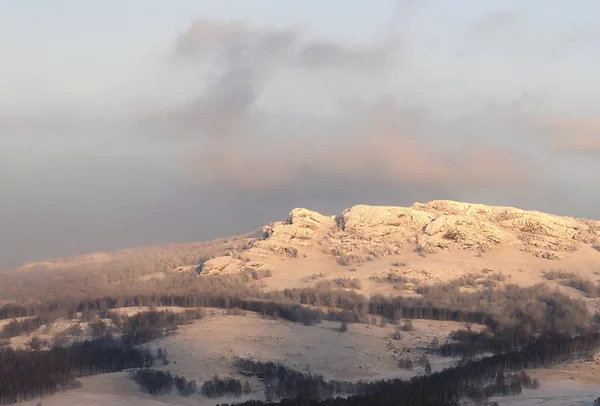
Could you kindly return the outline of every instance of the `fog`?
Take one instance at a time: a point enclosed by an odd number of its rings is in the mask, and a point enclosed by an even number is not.
[[[429,191],[421,185],[387,185],[367,183],[359,185],[340,179],[339,188],[334,189],[317,177],[274,190],[239,189],[217,184],[199,185],[186,181],[187,177],[182,175],[181,167],[164,158],[132,155],[54,154],[22,154],[3,155],[0,165],[1,208],[0,267],[9,268],[31,261],[97,251],[113,250],[144,245],[197,241],[245,233],[270,222],[285,218],[290,210],[298,205],[333,214],[358,202],[384,204],[392,197],[402,204],[410,204],[419,198],[427,200],[443,196],[444,192],[432,185]]]

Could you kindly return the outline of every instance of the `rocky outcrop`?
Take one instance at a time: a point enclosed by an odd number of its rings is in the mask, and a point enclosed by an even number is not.
[[[401,252],[414,251],[422,255],[429,255],[444,251],[466,251],[479,254],[505,246],[511,246],[537,257],[549,259],[561,259],[564,255],[585,247],[600,245],[600,222],[559,216],[533,211],[526,211],[510,207],[490,206],[449,201],[433,201],[425,204],[416,203],[411,207],[397,207],[357,205],[345,210],[337,216],[327,216],[302,208],[293,209],[286,221],[274,223],[263,228],[264,239],[254,242],[248,253],[251,258],[264,257],[274,254],[283,259],[299,257],[316,248],[320,251],[336,257],[340,264],[349,265],[377,259],[387,255]],[[244,261],[222,256],[205,263],[203,273],[225,273],[238,272],[248,267]]]
[[[563,217],[532,211],[527,211],[509,207],[490,206],[449,201],[433,201],[425,204],[417,203],[410,208],[394,207],[354,206],[336,217],[336,222],[342,234],[342,239],[352,236],[366,242],[362,246],[363,250],[387,246],[387,251],[404,250],[415,250],[423,254],[433,254],[437,252],[449,250],[463,250],[482,253],[504,245],[516,246],[522,251],[539,257],[551,259],[560,259],[563,253],[573,252],[586,245],[596,245],[600,240],[600,222]]]
[[[201,275],[211,275],[222,274],[220,275],[232,274],[250,271],[272,270],[267,264],[250,260],[246,261],[230,256],[222,256],[220,257],[213,258],[203,263],[199,270]]]
[[[302,208],[293,209],[285,222],[277,222],[271,225],[265,226],[263,230],[267,239],[275,236],[277,240],[282,241],[292,242],[299,245],[307,245],[301,241],[313,240],[317,237],[321,237],[336,225],[335,218],[326,216],[313,211]]]
[[[316,212],[302,208],[293,209],[286,221],[274,223],[263,228],[264,240],[256,242],[253,246],[257,249],[261,249],[278,254],[284,257],[298,257],[302,248],[312,246],[323,240],[331,231],[337,228],[334,216],[325,216]]]

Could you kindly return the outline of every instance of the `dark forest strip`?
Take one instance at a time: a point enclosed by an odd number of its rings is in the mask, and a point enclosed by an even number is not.
[[[105,373],[121,371],[128,368],[145,367],[151,366],[153,362],[153,355],[147,350],[124,345],[120,340],[108,337],[76,343],[68,347],[58,347],[45,351],[35,351],[13,350],[9,348],[0,349],[0,404],[10,404],[54,393],[72,387],[75,383],[76,378]]]

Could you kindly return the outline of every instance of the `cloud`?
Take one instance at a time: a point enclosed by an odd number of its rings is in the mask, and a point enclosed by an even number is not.
[[[348,45],[325,39],[311,39],[307,37],[306,32],[298,26],[287,28],[251,26],[242,22],[219,22],[204,20],[196,20],[176,40],[173,53],[178,58],[204,58],[212,56],[232,70],[243,69],[265,69],[271,65],[288,66],[299,66],[311,69],[327,67],[344,68],[379,68],[385,64],[389,49],[385,49],[385,44]]]
[[[334,179],[345,179],[360,183],[371,182],[386,184],[403,183],[438,185],[443,187],[465,189],[487,187],[523,186],[535,176],[535,170],[525,156],[507,148],[474,143],[447,148],[434,148],[420,133],[412,133],[414,125],[408,117],[418,121],[419,115],[410,117],[412,110],[407,112],[397,107],[388,107],[388,111],[383,114],[381,106],[372,110],[366,107],[361,114],[354,109],[350,115],[339,118],[353,123],[354,130],[333,126],[328,138],[276,137],[247,137],[226,145],[219,143],[205,143],[194,152],[190,167],[196,180],[204,184],[216,183],[227,184],[237,188],[276,189],[295,182],[306,176]]]
[[[594,134],[592,133],[600,134],[600,118],[596,117],[578,117],[576,118],[569,118],[545,120],[545,124],[563,133],[575,132],[580,133]]]
[[[596,117],[578,117],[580,118],[560,119],[545,119],[540,120],[539,126],[546,131],[546,144],[558,151],[584,155],[600,155],[600,119]]]
[[[215,47],[220,47],[228,43],[242,40],[247,29],[245,24],[239,21],[229,22],[216,22],[208,20],[200,19],[195,21],[176,39],[173,52],[176,57],[189,57],[204,53],[209,51]]]
[[[427,185],[428,190],[471,190],[498,187],[517,189],[525,187],[540,173],[527,156],[508,145],[498,145],[482,134],[474,137],[469,122],[454,124],[453,137],[447,134],[444,120],[436,117],[435,108],[422,102],[399,102],[403,88],[393,88],[395,78],[403,73],[397,32],[390,29],[371,43],[354,44],[327,38],[312,38],[305,28],[258,27],[242,22],[220,22],[197,20],[174,41],[172,63],[187,63],[203,72],[209,69],[213,79],[194,100],[162,115],[152,117],[152,130],[159,130],[176,142],[184,142],[188,153],[186,160],[193,183],[204,185],[217,184],[240,190],[276,191],[318,180],[333,189],[355,185]],[[319,118],[310,118],[297,111],[286,114],[270,112],[266,102],[273,94],[273,82],[285,85],[281,103],[300,100],[308,104],[321,102],[320,95],[334,96],[335,112]],[[407,26],[416,11],[416,2],[404,1],[393,16]],[[499,28],[510,18],[495,15],[487,22]],[[292,72],[297,80],[276,81]]]
[[[477,39],[483,39],[496,34],[504,32],[513,28],[516,26],[518,19],[518,13],[514,10],[503,10],[505,11],[500,11],[487,15],[480,19],[472,23],[468,30],[471,37]]]
[[[258,95],[258,80],[252,72],[240,70],[232,70],[208,86],[204,94],[189,103],[162,116],[162,125],[171,127],[173,135],[187,134],[193,137],[219,137],[226,139],[235,136],[239,127],[243,125],[248,119],[256,102]]]
[[[580,136],[573,136],[566,139],[562,139],[554,143],[555,148],[562,150],[585,155],[600,155],[600,136]]]
[[[271,65],[281,62],[293,55],[298,44],[301,40],[301,29],[297,27],[282,28],[274,27],[255,27],[240,21],[222,22],[201,19],[195,21],[176,39],[173,49],[173,55],[176,61],[184,59],[210,63],[226,71],[245,70],[257,71],[266,69]]]
[[[398,0],[392,16],[392,21],[405,23],[405,24],[409,22],[414,15],[418,9],[419,5],[423,5],[427,0]]]
[[[299,55],[299,63],[305,67],[314,68],[332,67],[337,68],[351,68],[365,70],[374,70],[386,65],[388,60],[390,51],[383,48],[377,48],[372,46],[354,47],[348,47],[328,41],[315,41],[306,45],[301,51]]]
[[[172,54],[174,63],[191,63],[210,75],[211,79],[200,95],[183,106],[148,117],[146,124],[154,128],[167,128],[171,134],[183,134],[194,137],[231,138],[242,132],[248,132],[256,115],[260,113],[257,104],[267,85],[277,74],[287,70],[301,68],[309,72],[329,68],[348,72],[365,71],[369,73],[391,65],[390,50],[385,43],[356,45],[349,45],[327,40],[310,39],[299,26],[285,28],[252,26],[240,21],[220,22],[201,19],[192,23],[175,41]]]
[[[569,43],[574,44],[581,44],[579,43],[587,44],[591,43],[597,39],[597,33],[587,28],[581,27],[575,27],[566,31],[564,35],[564,40]]]

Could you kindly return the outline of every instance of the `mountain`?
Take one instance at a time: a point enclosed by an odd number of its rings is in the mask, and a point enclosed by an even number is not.
[[[516,349],[528,340],[597,331],[594,314],[600,307],[600,222],[518,209],[448,201],[434,201],[403,207],[356,205],[332,216],[301,208],[293,209],[287,218],[245,235],[206,242],[135,248],[31,263],[0,275],[0,302],[24,304],[43,315],[43,322],[0,320],[0,328],[24,322],[21,333],[9,335],[4,345],[31,349],[32,336],[44,342],[76,341],[92,337],[96,326],[119,335],[135,316],[152,323],[148,311],[154,309],[184,314],[192,306],[200,318],[186,321],[171,334],[161,335],[147,344],[154,352],[168,353],[169,363],[153,367],[202,383],[217,376],[249,381],[250,393],[244,399],[265,400],[270,386],[238,367],[240,361],[262,364],[272,361],[292,370],[320,374],[327,380],[372,381],[397,378],[405,380],[455,367],[462,357],[487,357],[494,351],[504,352]],[[187,400],[172,393],[158,399],[140,390],[125,371],[81,378],[82,388],[49,396],[43,404],[125,404],[153,402],[158,405],[183,404],[216,404],[217,400],[195,394]],[[543,384],[537,395],[526,392],[516,400],[540,397],[561,403],[555,388],[585,400],[595,398],[600,386],[586,386],[585,392],[565,378],[600,385],[600,358],[595,347],[588,353],[574,352],[567,358],[527,370]]]
[[[570,218],[509,207],[502,207],[447,201],[433,201],[425,204],[416,203],[411,207],[372,206],[358,205],[345,210],[337,216],[328,216],[302,208],[293,209],[287,219],[263,227],[263,238],[252,241],[245,247],[208,260],[201,267],[201,275],[226,274],[257,270],[270,270],[273,274],[268,287],[280,289],[305,284],[304,280],[314,274],[336,277],[351,276],[367,284],[395,267],[390,264],[403,264],[401,273],[405,277],[433,283],[470,273],[478,273],[483,269],[492,269],[512,278],[513,282],[525,285],[547,280],[547,271],[563,267],[591,279],[600,268],[597,262],[600,257],[600,221]],[[373,284],[372,289],[379,290],[381,286]]]
[[[434,283],[487,269],[502,273],[514,283],[526,285],[547,280],[545,273],[554,269],[567,269],[592,280],[600,269],[600,221],[572,218],[514,208],[440,200],[406,207],[356,205],[336,215],[325,215],[303,208],[292,209],[287,219],[267,225],[260,230],[241,236],[205,242],[125,249],[114,252],[81,255],[74,257],[28,263],[8,275],[17,275],[21,280],[31,274],[33,284],[43,274],[49,276],[61,274],[60,280],[108,274],[100,279],[122,283],[127,280],[142,282],[155,279],[163,279],[174,272],[197,272],[200,276],[258,271],[270,272],[272,276],[267,283],[266,290],[311,285],[317,278],[309,279],[314,275],[337,278],[349,276],[360,280],[370,290],[381,290],[382,286],[372,281],[391,270],[401,269],[405,278]],[[394,268],[391,263],[404,265]]]

